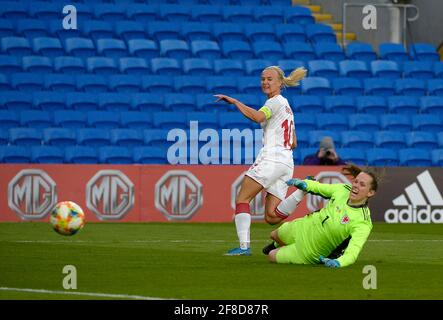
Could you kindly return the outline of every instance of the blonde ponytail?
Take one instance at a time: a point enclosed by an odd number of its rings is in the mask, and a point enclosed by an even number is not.
[[[276,66],[270,66],[263,69],[266,70],[273,70],[277,72],[281,81],[282,81],[283,87],[290,87],[299,85],[299,82],[306,76],[307,72],[307,71],[304,67],[300,67],[292,71],[288,77],[285,77],[285,75],[283,71],[280,67]]]

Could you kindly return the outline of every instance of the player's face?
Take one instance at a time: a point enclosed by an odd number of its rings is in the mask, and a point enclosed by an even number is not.
[[[352,189],[349,196],[351,203],[362,203],[366,202],[368,198],[372,197],[375,193],[375,191],[371,189],[372,177],[364,172],[360,172],[357,176],[352,183]]]
[[[282,84],[277,71],[270,69],[272,70],[265,70],[262,72],[261,79],[261,86],[263,93],[267,95],[269,98],[274,96],[280,94],[280,89]]]

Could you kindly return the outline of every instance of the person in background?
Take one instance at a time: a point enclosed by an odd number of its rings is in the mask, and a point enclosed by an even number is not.
[[[338,155],[335,149],[334,143],[331,137],[327,136],[320,141],[319,149],[316,154],[306,156],[304,160],[303,165],[344,165],[345,163]]]

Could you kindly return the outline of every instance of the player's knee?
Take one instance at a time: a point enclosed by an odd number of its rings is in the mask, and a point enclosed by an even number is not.
[[[274,230],[272,231],[270,236],[272,240],[277,241],[278,237],[278,233],[277,230]]]
[[[268,224],[273,225],[275,225],[281,222],[282,220],[282,219],[272,214],[266,213],[265,216],[265,220]]]
[[[275,249],[271,251],[268,256],[268,261],[272,263],[276,263],[277,262],[276,259],[276,255],[278,251],[279,250]]]

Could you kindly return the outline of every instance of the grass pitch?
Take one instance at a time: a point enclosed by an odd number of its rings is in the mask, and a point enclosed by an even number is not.
[[[120,298],[127,299],[137,296],[172,299],[236,300],[257,299],[261,300],[292,299],[443,299],[443,225],[403,225],[375,224],[373,231],[357,262],[350,267],[339,269],[330,269],[320,266],[277,265],[269,263],[260,249],[269,242],[268,237],[273,227],[260,223],[254,223],[251,229],[252,249],[253,255],[249,257],[228,257],[222,255],[237,244],[234,224],[152,223],[88,223],[77,235],[70,237],[61,236],[52,231],[48,223],[22,223],[0,223],[0,299],[107,299]],[[77,271],[77,290],[64,290],[62,283],[66,275],[62,272],[64,265],[74,265]],[[363,287],[364,265],[374,265],[377,272],[377,290],[368,290]],[[18,291],[17,289],[45,290],[49,291]],[[81,293],[77,295],[66,295],[64,291]]]

